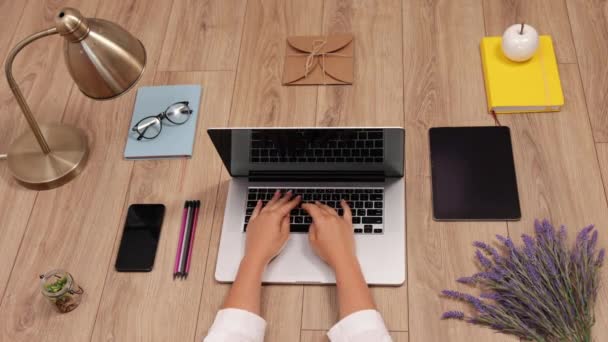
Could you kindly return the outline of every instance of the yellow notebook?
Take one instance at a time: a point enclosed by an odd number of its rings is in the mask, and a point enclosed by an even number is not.
[[[489,111],[493,110],[497,113],[514,113],[559,111],[564,102],[560,79],[552,41],[550,36],[540,36],[538,50],[534,57],[525,62],[514,62],[505,57],[501,48],[501,37],[486,37],[482,39],[480,47],[484,74],[488,106]]]

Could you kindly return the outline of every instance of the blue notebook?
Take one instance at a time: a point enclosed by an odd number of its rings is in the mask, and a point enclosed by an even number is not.
[[[169,85],[167,86],[160,86],[142,87],[138,89],[124,154],[125,159],[151,159],[191,157],[193,152],[202,89],[200,85]],[[135,124],[145,117],[159,114],[172,104],[187,100],[192,111],[191,117],[183,125],[173,125],[166,120],[162,120],[162,130],[156,138],[150,140],[146,139],[137,140],[138,133],[131,130]]]

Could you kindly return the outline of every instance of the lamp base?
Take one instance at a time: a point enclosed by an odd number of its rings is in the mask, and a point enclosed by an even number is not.
[[[9,169],[14,177],[25,187],[37,190],[45,190],[58,187],[70,181],[80,173],[86,163],[88,155],[87,139],[80,129],[69,126],[56,124],[52,125],[41,125],[40,128],[51,150],[47,155],[43,152],[34,135],[29,131],[17,138],[10,147],[7,158]]]

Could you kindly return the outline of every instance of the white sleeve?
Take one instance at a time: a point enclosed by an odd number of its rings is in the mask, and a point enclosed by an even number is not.
[[[366,341],[391,342],[392,340],[381,316],[379,312],[375,310],[362,310],[351,314],[344,318],[331,328],[327,335],[332,342],[361,342]]]
[[[255,342],[263,342],[265,333],[266,321],[256,314],[240,309],[229,308],[218,311],[213,324],[209,330],[208,335],[204,338],[203,342],[219,342],[232,341]]]

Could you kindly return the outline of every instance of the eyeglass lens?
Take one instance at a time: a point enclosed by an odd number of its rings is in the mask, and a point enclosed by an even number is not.
[[[166,109],[165,113],[165,117],[171,122],[175,124],[182,124],[186,122],[190,117],[193,111],[189,107],[187,102],[179,102],[171,105]]]
[[[158,117],[152,116],[143,119],[136,125],[135,130],[139,133],[141,137],[148,139],[152,139],[159,135],[162,128],[161,121]],[[140,138],[137,139],[140,140]]]

